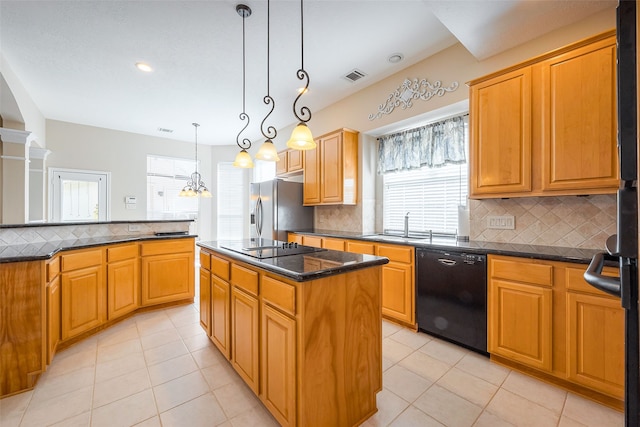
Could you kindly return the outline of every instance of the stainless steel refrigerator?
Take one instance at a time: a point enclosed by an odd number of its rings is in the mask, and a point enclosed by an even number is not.
[[[303,206],[303,184],[299,182],[294,182],[275,179],[276,180],[250,184],[250,237],[286,241],[288,231],[312,230],[314,226],[314,207]]]

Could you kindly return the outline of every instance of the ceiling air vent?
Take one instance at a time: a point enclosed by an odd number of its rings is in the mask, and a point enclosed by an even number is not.
[[[156,129],[160,132],[171,133],[173,133],[173,131],[174,130],[165,128],[159,127]]]
[[[354,69],[348,73],[344,76],[345,79],[353,83],[362,78],[366,76],[367,75],[363,72],[357,69]]]

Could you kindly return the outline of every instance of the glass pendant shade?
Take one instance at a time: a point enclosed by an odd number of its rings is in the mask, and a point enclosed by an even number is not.
[[[287,147],[292,149],[301,150],[308,150],[315,149],[317,145],[313,139],[312,133],[308,127],[304,122],[300,122],[293,131],[291,137],[287,142]]]
[[[267,139],[262,145],[259,150],[255,155],[256,159],[267,161],[276,161],[276,162],[280,160],[276,148],[271,140]]]
[[[234,163],[233,161],[233,166],[243,168],[252,168],[253,166],[253,162],[250,155],[249,154],[245,149],[242,149],[238,154],[236,157]]]

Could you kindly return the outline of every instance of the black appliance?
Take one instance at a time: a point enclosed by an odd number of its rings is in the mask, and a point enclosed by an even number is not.
[[[259,238],[254,238],[240,241],[221,242],[220,247],[249,256],[260,259],[274,258],[278,257],[312,253],[326,250],[327,249],[301,245],[294,243],[289,243],[285,242]]]
[[[640,426],[640,347],[638,301],[638,210],[637,187],[638,174],[637,155],[638,143],[637,122],[636,1],[620,1],[617,10],[617,63],[618,141],[621,185],[617,195],[617,234],[608,238],[605,246],[607,251],[594,256],[584,276],[586,281],[596,288],[620,297],[625,313],[625,426],[630,427]],[[609,278],[601,275],[602,269],[607,260],[618,264],[620,273],[618,278]]]
[[[416,252],[417,282],[416,316],[419,330],[455,343],[480,353],[487,355],[487,289],[486,280],[487,274],[486,255],[472,254],[456,251],[417,248]]]

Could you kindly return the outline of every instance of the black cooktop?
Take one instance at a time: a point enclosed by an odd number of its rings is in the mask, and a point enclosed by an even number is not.
[[[247,239],[247,240],[228,242],[221,242],[220,247],[249,256],[260,259],[274,258],[279,257],[312,253],[326,250],[327,249],[301,245],[293,242],[288,242],[266,239]]]

